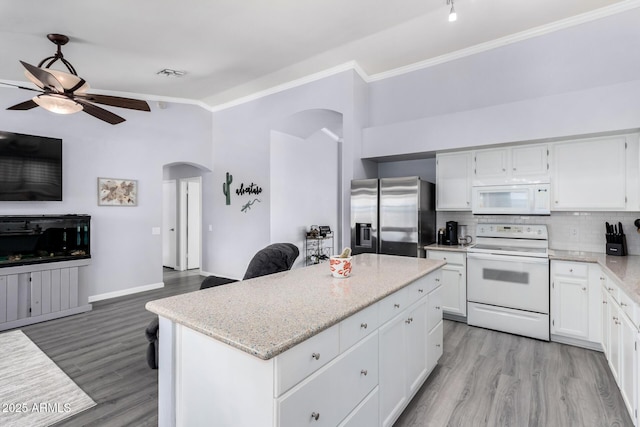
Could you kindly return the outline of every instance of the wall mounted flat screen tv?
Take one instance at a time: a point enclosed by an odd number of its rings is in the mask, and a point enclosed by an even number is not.
[[[20,134],[0,131],[0,201],[62,201],[62,139]]]

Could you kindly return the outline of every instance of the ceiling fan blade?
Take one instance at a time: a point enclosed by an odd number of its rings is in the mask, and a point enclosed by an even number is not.
[[[32,99],[26,101],[7,108],[7,110],[27,110],[38,107],[38,106]]]
[[[150,108],[147,102],[140,100],[128,98],[113,96],[94,94],[74,94],[74,98],[81,98],[85,100],[105,105],[136,110],[143,111],[150,111]]]
[[[64,88],[62,84],[57,78],[47,71],[40,68],[34,66],[23,61],[19,61],[31,75],[37,80],[43,84],[43,88],[53,90],[59,93],[64,92]]]
[[[83,111],[90,115],[113,125],[121,123],[125,121],[125,119],[107,110],[100,107],[94,105],[81,99],[73,99],[83,106]]]
[[[18,85],[4,82],[0,82],[0,85],[4,85],[13,87],[21,89],[43,93],[44,92],[40,89],[36,89],[28,87]]]

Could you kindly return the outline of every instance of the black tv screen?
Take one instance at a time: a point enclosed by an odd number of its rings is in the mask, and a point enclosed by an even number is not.
[[[20,134],[0,131],[0,201],[62,201],[62,139]]]

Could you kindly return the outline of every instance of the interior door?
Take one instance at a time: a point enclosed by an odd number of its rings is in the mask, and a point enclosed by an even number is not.
[[[163,195],[162,234],[163,256],[163,266],[176,269],[177,250],[176,229],[176,209],[177,203],[176,184],[176,180],[167,180],[163,182]]]
[[[187,269],[195,269],[200,267],[201,223],[200,188],[200,180],[188,180],[187,189]]]

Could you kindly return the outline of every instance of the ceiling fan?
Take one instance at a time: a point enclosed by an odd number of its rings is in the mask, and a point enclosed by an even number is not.
[[[7,110],[29,110],[39,106],[55,113],[62,114],[70,114],[82,111],[90,115],[113,125],[123,122],[125,119],[109,111],[94,104],[94,103],[142,111],[150,111],[149,105],[145,101],[121,97],[86,93],[90,86],[86,81],[78,76],[72,64],[64,58],[61,49],[70,40],[67,36],[59,34],[48,34],[47,38],[57,46],[57,52],[53,55],[42,60],[37,67],[23,61],[19,61],[24,67],[26,76],[38,89],[5,83],[4,84],[40,93],[31,99],[7,108]],[[64,64],[69,73],[52,69],[49,67],[59,60]]]

